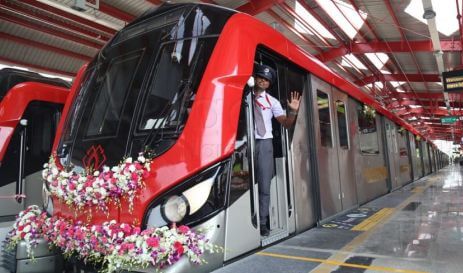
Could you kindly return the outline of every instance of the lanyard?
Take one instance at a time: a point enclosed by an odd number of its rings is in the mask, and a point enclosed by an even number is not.
[[[263,110],[269,109],[273,106],[272,105],[267,94],[265,94],[266,101],[268,102],[269,107],[267,107],[263,105],[258,101],[257,96],[255,99],[255,103]]]

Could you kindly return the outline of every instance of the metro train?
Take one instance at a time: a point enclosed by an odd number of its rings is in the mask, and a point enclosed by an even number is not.
[[[45,209],[51,215],[78,220],[89,225],[101,223],[113,219],[120,223],[134,224],[142,228],[175,224],[187,225],[196,230],[203,228],[211,242],[224,248],[224,252],[204,254],[207,264],[195,265],[184,258],[170,267],[162,268],[163,272],[209,272],[252,251],[306,230],[448,165],[448,157],[427,141],[411,126],[392,114],[370,96],[294,44],[277,31],[249,15],[210,4],[165,4],[145,14],[119,31],[88,66],[81,79],[73,84],[76,94],[71,105],[66,105],[53,148],[57,165],[76,170],[99,170],[103,166],[115,166],[125,157],[136,158],[141,151],[152,156],[151,169],[144,179],[145,187],[137,193],[132,205],[124,199],[104,213],[95,205],[82,210],[73,209],[48,191],[49,185],[44,184]],[[295,125],[290,130],[273,123],[273,136],[275,173],[272,181],[270,212],[270,236],[260,236],[258,210],[258,186],[255,181],[253,152],[255,147],[251,91],[246,83],[252,75],[255,64],[265,64],[275,69],[277,79],[268,92],[285,104],[290,91],[299,91],[303,97]],[[77,272],[94,272],[92,268],[74,260],[65,265],[66,270]],[[56,269],[36,258],[35,272],[51,272]],[[43,252],[43,258],[50,257],[57,254]],[[151,272],[149,267],[136,272]]]
[[[59,78],[48,78],[37,73],[11,68],[0,69],[0,197],[0,217],[12,217],[31,204],[42,204],[40,175],[43,164],[47,161],[52,148],[54,138],[60,115],[71,84]]]

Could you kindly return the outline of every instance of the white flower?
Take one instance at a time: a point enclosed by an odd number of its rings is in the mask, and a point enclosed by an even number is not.
[[[100,172],[99,171],[95,171],[94,174],[95,178],[97,176],[99,176]]]
[[[142,156],[140,156],[137,158],[137,162],[138,161],[141,163],[145,163],[146,159]]]
[[[129,167],[129,171],[131,172],[135,172],[136,171],[136,167],[134,165],[130,165]]]
[[[125,161],[125,163],[127,163],[131,164],[133,161],[131,157],[128,157]]]
[[[28,233],[30,230],[31,232],[31,227],[32,226],[28,225],[24,227],[23,232]]]

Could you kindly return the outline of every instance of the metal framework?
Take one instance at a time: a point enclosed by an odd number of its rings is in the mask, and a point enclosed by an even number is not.
[[[320,60],[362,88],[377,99],[379,103],[403,120],[408,121],[431,139],[460,140],[463,135],[459,122],[452,126],[440,124],[438,117],[462,114],[462,96],[457,94],[443,94],[441,85],[441,72],[460,68],[463,61],[462,47],[463,39],[463,9],[458,0],[454,2],[457,15],[458,30],[450,36],[442,35],[424,24],[415,26],[413,30],[408,29],[406,24],[411,16],[404,12],[404,3],[399,1],[383,0],[374,2],[354,0],[298,0],[294,1],[276,0],[256,0],[242,1],[240,6],[236,6],[236,1],[222,0],[223,1],[203,0],[204,3],[224,5],[260,18],[270,24],[277,24],[283,27],[283,34],[293,37],[294,42],[306,48]],[[25,30],[17,33],[11,27],[0,30],[0,39],[5,43],[52,53],[77,67],[89,61],[93,56],[114,34],[121,27],[141,14],[134,14],[130,3],[117,3],[110,1],[100,1],[99,11],[90,11],[83,14],[71,12],[65,1],[57,0],[0,0],[0,20]],[[40,63],[0,54],[0,61],[29,67],[38,70],[74,77],[77,71],[65,71],[61,68],[54,66],[52,61]],[[336,12],[352,28],[358,33],[351,39],[331,14],[321,1],[330,1]],[[298,11],[296,5],[304,9],[335,39],[324,37],[323,31],[314,27],[306,16]],[[70,41],[81,46],[82,50],[67,48],[47,40],[47,36],[56,40]],[[382,68],[378,68],[374,61],[366,54],[383,53],[387,58]],[[137,5],[143,5],[148,8],[161,5],[164,0],[147,0]],[[89,13],[107,20],[112,24],[104,24],[97,20],[88,19]],[[26,31],[41,33],[42,39],[29,37]],[[362,27],[358,28],[359,17]],[[443,68],[439,61],[439,57],[443,62]],[[409,121],[414,115],[416,119]]]

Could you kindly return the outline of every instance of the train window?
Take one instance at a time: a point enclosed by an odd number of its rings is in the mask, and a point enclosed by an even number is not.
[[[348,131],[347,124],[346,107],[344,102],[342,101],[337,101],[336,104],[336,109],[338,124],[339,144],[341,148],[345,149],[349,149]]]
[[[160,128],[165,129],[174,129],[180,132],[187,119],[195,98],[195,95],[207,63],[209,57],[215,44],[216,38],[203,38],[195,40],[182,40],[175,42],[165,44],[158,56],[158,64],[155,70],[143,110],[143,116],[139,128],[141,130],[147,130]]]
[[[20,139],[21,127],[17,126],[14,131],[9,143],[5,154],[0,166],[0,187],[5,186],[18,180],[19,172],[18,173],[19,168],[20,144]]]
[[[377,128],[376,119],[376,115],[373,109],[365,105],[358,107],[357,111],[358,121],[358,126],[360,135],[359,138],[360,150],[362,154],[379,154],[379,145]]]
[[[28,107],[24,113],[23,118],[28,119],[27,132],[27,149],[25,169],[25,174],[26,176],[37,172],[43,170],[43,164],[48,161],[52,147],[56,129],[59,119],[62,107],[62,105],[35,101],[30,103]]]
[[[22,118],[28,121],[26,132],[26,147],[27,147],[25,167],[24,171],[26,176],[37,172],[43,170],[43,164],[47,162],[51,151],[54,137],[59,118],[59,114],[63,105],[33,101],[28,106],[24,112]],[[3,161],[0,167],[0,187],[18,180],[19,173],[20,139],[21,125],[18,124],[10,141]]]
[[[114,60],[109,66],[107,72],[101,80],[100,87],[93,106],[92,113],[89,118],[89,123],[86,136],[96,136],[103,135],[107,136],[116,135],[120,120],[120,117],[124,103],[131,86],[133,77],[136,73],[137,67],[142,56],[142,51],[139,51],[123,56]]]
[[[325,147],[332,147],[331,119],[328,94],[325,93],[317,89],[317,103],[318,107],[319,119],[320,131],[321,145]]]

